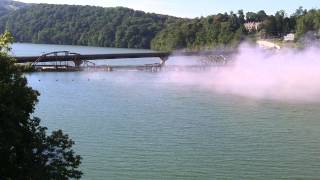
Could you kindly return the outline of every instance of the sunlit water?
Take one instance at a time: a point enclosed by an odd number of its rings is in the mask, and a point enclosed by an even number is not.
[[[84,173],[84,179],[316,179],[320,178],[320,104],[308,104],[267,101],[214,93],[195,86],[181,85],[164,80],[162,73],[134,72],[69,72],[67,73],[34,73],[26,75],[30,85],[41,93],[36,113],[42,120],[42,125],[48,126],[49,130],[62,129],[69,134],[76,142],[76,151],[84,158],[81,168]],[[17,55],[29,52],[41,53],[59,49],[71,49],[75,51],[96,52],[125,52],[134,50],[124,50],[81,47],[33,45],[19,44],[14,46],[14,53]]]

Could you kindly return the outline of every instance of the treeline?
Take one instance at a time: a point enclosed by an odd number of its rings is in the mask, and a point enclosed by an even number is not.
[[[295,33],[297,41],[308,32],[314,38],[318,38],[320,26],[320,10],[306,10],[301,7],[292,15],[288,15],[283,11],[279,11],[273,15],[267,15],[264,11],[243,13],[242,9],[236,13],[233,12],[192,19],[178,18],[174,17],[143,12],[121,7],[115,8],[107,8],[87,6],[55,5],[35,4],[0,17],[0,31],[8,30],[12,32],[17,42],[81,45],[128,48],[150,48],[158,50],[191,49],[198,49],[231,46],[229,47],[237,46],[242,40],[249,39],[255,40],[257,38],[280,38],[289,33]]]
[[[240,9],[237,14],[232,12],[221,14],[189,20],[180,20],[174,24],[169,25],[163,30],[153,39],[152,44],[153,49],[163,50],[182,49],[182,48],[195,49],[211,48],[220,46],[225,47],[231,47],[236,46],[243,40],[248,39],[254,40],[258,38],[280,38],[289,33],[293,33],[297,32],[298,37],[313,28],[308,28],[308,30],[302,30],[298,25],[298,29],[296,28],[298,23],[301,27],[306,27],[303,23],[301,26],[301,19],[308,17],[310,13],[319,12],[314,10],[308,12],[300,7],[296,13],[288,17],[284,11],[280,11],[273,15],[267,15],[264,10],[256,13],[252,12],[245,13]],[[305,22],[309,22],[310,18],[308,18]],[[310,23],[314,24],[315,22]]]
[[[309,11],[300,11],[301,13],[297,19],[296,30],[296,34],[298,38],[300,38],[306,36],[307,36],[307,38],[315,39],[319,39],[320,37],[320,10],[313,9]]]
[[[93,46],[115,47],[130,48],[150,48],[150,43],[154,36],[166,26],[177,19],[169,16],[146,13],[126,8],[107,8],[87,6],[53,5],[38,4],[25,8],[21,9],[1,18],[0,19],[0,31],[8,30],[12,32],[17,42],[45,43],[54,44],[86,45]]]
[[[155,49],[161,50],[184,49],[182,48],[195,49],[203,48],[205,47],[210,48],[218,46],[222,46],[229,45],[233,46],[237,44],[245,37],[246,31],[244,26],[245,18],[243,14],[238,16],[235,14],[231,13],[229,14],[220,14],[203,18],[198,18],[191,20],[180,20],[174,24],[170,24],[155,37],[152,42],[152,48]]]

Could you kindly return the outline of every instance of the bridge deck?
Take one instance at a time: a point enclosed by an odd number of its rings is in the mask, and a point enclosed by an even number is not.
[[[18,56],[14,57],[17,61],[17,63],[22,63],[35,62],[41,57],[41,60],[38,62],[47,62],[68,61],[72,61],[76,59],[79,60],[97,60],[114,59],[118,59],[139,58],[154,58],[158,57],[159,58],[164,59],[170,56],[200,56],[221,55],[228,55],[233,53],[230,51],[207,51],[205,52],[181,52],[177,53],[167,52],[158,52],[136,53],[130,53],[108,54],[74,54],[66,55],[46,56]]]

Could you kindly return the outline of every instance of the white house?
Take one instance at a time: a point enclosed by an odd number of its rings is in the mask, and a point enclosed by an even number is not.
[[[295,37],[295,34],[291,33],[290,33],[285,36],[284,37],[284,41],[294,41]]]

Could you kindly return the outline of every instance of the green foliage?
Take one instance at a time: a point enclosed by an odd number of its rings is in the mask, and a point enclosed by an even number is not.
[[[256,13],[252,12],[247,12],[246,17],[246,21],[249,22],[261,22],[265,20],[267,20],[265,19],[269,16],[265,13],[266,12],[262,10]]]
[[[300,7],[293,15],[289,16],[283,11],[279,11],[273,15],[267,15],[265,11],[251,12],[244,13],[243,10],[239,10],[237,14],[233,12],[192,19],[178,18],[162,15],[152,14],[121,7],[113,8],[107,8],[87,6],[55,5],[39,4],[34,4],[10,13],[5,16],[0,17],[0,33],[7,29],[11,31],[18,42],[27,42],[53,44],[83,45],[109,47],[130,48],[149,48],[168,51],[178,49],[193,49],[197,50],[201,49],[221,47],[233,47],[238,45],[243,39],[270,38],[275,38],[280,39],[285,35],[289,33],[296,33],[298,39],[310,31],[319,36],[320,19],[319,14],[319,10],[312,10],[308,11]],[[253,23],[251,22],[260,23],[259,28],[249,31],[246,28],[246,23]]]
[[[263,22],[262,29],[267,36],[268,37],[275,37],[279,38],[282,37],[282,36],[295,31],[296,21],[296,16],[287,17],[284,11],[278,11],[275,15],[267,16]]]
[[[3,52],[7,52],[11,50],[10,46],[11,42],[12,44],[14,40],[10,32],[6,31],[1,35],[0,36],[0,51]]]
[[[28,4],[16,1],[6,0],[0,0],[0,16],[2,16],[14,11],[21,8],[28,6]]]
[[[36,70],[32,64],[30,63],[26,63],[22,64],[15,64],[15,65],[20,71],[25,73],[28,72],[35,72]]]
[[[0,56],[0,144],[0,179],[8,180],[15,179],[28,179],[32,180],[43,179],[57,179],[80,178],[82,174],[78,169],[81,159],[72,149],[73,141],[68,136],[63,134],[61,130],[53,132],[51,135],[47,135],[45,127],[40,126],[40,118],[30,116],[34,111],[38,99],[39,93],[27,85],[27,81],[18,67],[14,64],[14,60],[5,53],[1,51]],[[7,33],[0,38],[0,42],[10,42],[11,39]],[[0,45],[2,49],[7,50],[8,44],[4,43]]]
[[[307,38],[318,38],[320,35],[320,10],[317,10],[313,9],[307,12],[300,9],[299,13],[300,15],[297,20],[297,28],[296,35],[299,37],[303,37],[306,33],[311,32],[311,34],[309,33],[310,36]]]
[[[178,18],[168,16],[146,13],[139,11],[135,11],[131,9],[118,7],[116,8],[107,8],[86,6],[54,5],[36,4],[26,8],[21,9],[1,18],[0,19],[0,31],[7,29],[12,32],[17,42],[27,42],[40,43],[59,44],[82,45],[127,48],[150,48],[150,42],[159,31],[163,29],[166,24]]]
[[[243,25],[244,21],[244,16],[242,11],[239,11],[239,16],[231,12],[230,14],[220,14],[204,18],[189,20],[181,20],[176,23],[170,25],[159,33],[153,40],[151,47],[154,49],[168,51],[176,49],[181,49],[185,48],[192,49],[198,49],[218,47],[226,47],[233,46],[239,43],[247,33]]]
[[[256,13],[252,12],[247,12],[245,17],[243,11],[239,9],[238,14],[231,13],[219,14],[213,16],[209,16],[205,18],[188,20],[181,20],[173,24],[169,25],[159,33],[157,35],[152,41],[151,47],[154,49],[167,51],[186,48],[191,49],[197,49],[223,47],[232,47],[236,46],[244,39],[255,39],[259,38],[266,39],[274,38],[278,39],[282,39],[285,34],[292,33],[296,33],[298,39],[310,31],[313,38],[320,38],[320,10],[314,10],[306,11],[301,7],[290,17],[286,15],[285,11],[279,11],[274,15],[267,15],[263,10]],[[253,23],[261,23],[256,30],[248,33],[245,27],[245,23]]]

